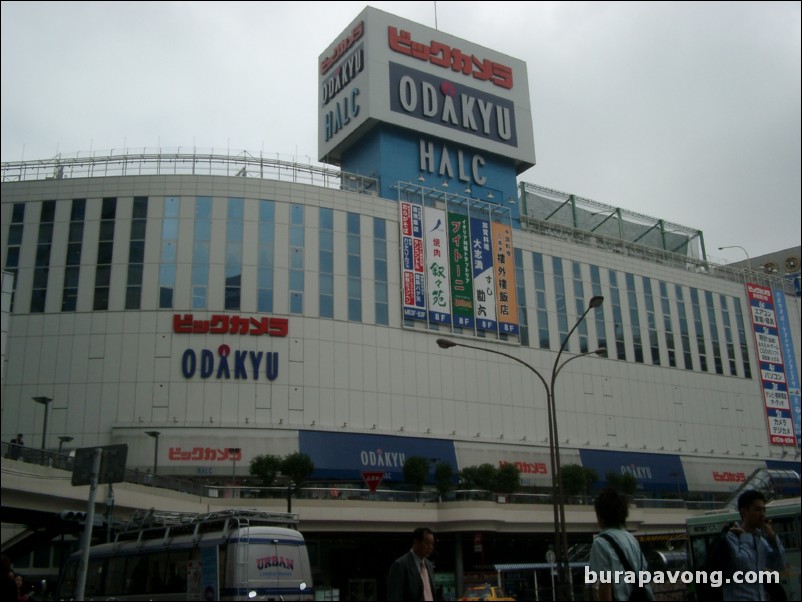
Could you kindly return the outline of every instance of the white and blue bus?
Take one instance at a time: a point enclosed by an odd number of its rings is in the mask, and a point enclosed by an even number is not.
[[[84,596],[85,600],[314,600],[311,567],[303,535],[293,527],[297,524],[297,516],[291,514],[233,510],[208,514],[160,513],[152,511],[135,515],[127,529],[118,535],[115,542],[93,546],[90,550]],[[75,600],[80,568],[80,552],[72,555],[65,566],[56,596],[58,600]]]

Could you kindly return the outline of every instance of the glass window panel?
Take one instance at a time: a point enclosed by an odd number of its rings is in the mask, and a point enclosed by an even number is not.
[[[260,200],[260,221],[269,222],[274,222],[274,202],[267,200]]]
[[[74,222],[70,224],[69,231],[69,242],[81,242],[83,237],[83,233],[84,225],[82,222]]]
[[[17,267],[18,265],[20,248],[17,246],[13,247],[9,247],[7,250],[6,261],[6,267],[13,268]]]
[[[112,197],[108,197],[103,199],[101,214],[101,220],[114,220],[116,216],[116,205],[117,199]]]
[[[375,312],[376,310],[376,323],[382,325],[389,325],[388,312],[388,304],[378,304],[377,302]]]
[[[361,280],[358,278],[352,278],[348,277],[348,298],[361,298]]]
[[[290,273],[289,283],[289,287],[291,291],[304,291],[304,273],[301,271],[292,270]]]
[[[195,215],[197,219],[210,219],[212,212],[212,198],[207,196],[196,197]]]
[[[320,250],[333,250],[333,232],[331,231],[322,230],[319,232]]]
[[[290,294],[290,312],[293,314],[301,314],[303,310],[303,293],[299,292],[294,292]]]
[[[358,213],[348,212],[347,217],[347,226],[349,234],[360,234],[360,216]]]
[[[12,223],[21,223],[24,221],[25,205],[24,203],[18,203],[14,204],[12,212]]]
[[[100,241],[114,241],[115,221],[101,221],[100,225],[99,238]]]
[[[302,228],[296,227],[290,227],[290,247],[303,247],[304,243],[304,232]]]
[[[320,230],[333,230],[333,210],[328,208],[320,208]]]
[[[160,285],[173,285],[175,282],[176,270],[176,266],[173,264],[164,264],[160,266]]]
[[[208,266],[210,262],[210,243],[207,241],[202,241],[196,240],[194,244],[193,253],[193,263]]]
[[[290,255],[290,267],[293,269],[303,269],[304,262],[303,261],[303,249],[299,248],[292,248]]]
[[[178,220],[174,219],[166,219],[163,221],[162,238],[165,240],[177,240],[178,236],[179,224]]]
[[[132,213],[132,216],[135,220],[147,217],[148,201],[148,197],[138,196],[139,197],[134,197],[134,201]]]
[[[45,267],[49,266],[51,249],[50,243],[45,245],[38,245],[36,253],[35,266],[38,267]]]
[[[379,239],[386,239],[386,223],[384,219],[380,218],[374,218],[374,238]]]
[[[354,255],[348,257],[348,275],[351,276],[357,277],[361,276],[361,258],[358,256],[352,256]]]
[[[144,263],[145,240],[136,240],[130,242],[129,259],[129,263]]]
[[[9,229],[8,245],[20,245],[22,241],[23,229],[23,225],[19,224],[13,224]]]
[[[193,309],[206,309],[206,299],[207,289],[204,287],[193,287],[192,304]]]
[[[100,242],[98,245],[98,253],[97,264],[109,264],[112,262],[113,252],[113,242]]]
[[[192,267],[192,285],[204,285],[208,284],[208,277],[209,269],[208,265],[197,265]]]
[[[258,260],[259,264],[264,265],[272,265],[274,256],[273,245],[260,245],[258,251]]]
[[[291,224],[296,225],[301,225],[304,223],[303,206],[299,205],[293,205],[291,208]]]
[[[161,286],[159,293],[159,308],[172,308],[173,288],[165,286]]]
[[[42,205],[40,217],[40,223],[50,222],[51,224],[54,220],[56,202],[52,200],[49,201],[44,201]]]
[[[232,242],[236,242],[241,243],[243,236],[243,222],[235,222],[229,221],[227,224],[227,241],[231,244]]]
[[[383,282],[387,282],[387,263],[383,261],[377,261],[375,264],[375,280]]]
[[[361,321],[362,317],[361,310],[361,301],[354,299],[350,299],[348,303],[348,307],[349,315],[348,317],[349,321]]]
[[[31,294],[30,313],[40,313],[44,312],[46,296],[46,290],[38,290],[34,289]]]
[[[48,243],[48,244],[52,242],[53,228],[53,223],[45,223],[39,225],[39,238],[38,243],[41,244]]]
[[[126,301],[125,308],[128,310],[135,310],[140,309],[141,297],[141,286],[129,286],[126,290]]]
[[[375,297],[377,303],[387,303],[388,299],[387,286],[383,283],[376,282],[374,287]]]
[[[357,236],[349,235],[347,238],[347,251],[349,255],[359,255],[361,251],[360,238]]]
[[[242,223],[244,215],[244,200],[241,198],[228,198],[228,205],[227,216],[229,221],[238,222]]]
[[[64,284],[64,288],[78,288],[79,284],[80,268],[78,267],[69,267],[65,269]]]
[[[127,285],[132,286],[142,285],[143,273],[143,264],[130,264],[128,268],[128,278]]]
[[[95,286],[109,286],[110,282],[111,266],[98,266],[96,269],[96,273]]]
[[[273,280],[273,270],[269,268],[259,268],[257,274],[258,272],[258,288],[272,288]]]
[[[319,283],[321,295],[333,295],[333,276],[331,275],[321,274],[320,277],[320,283]]]
[[[226,287],[225,292],[225,309],[230,310],[235,310],[239,309],[240,305],[240,287]]]
[[[131,222],[131,240],[144,240],[146,235],[146,227],[147,223],[146,220],[138,219]]]
[[[47,285],[49,270],[48,268],[39,268],[34,270],[33,287],[35,289],[46,289]]]
[[[95,288],[93,310],[106,310],[108,307],[109,291],[108,287]]]
[[[65,288],[63,292],[62,311],[67,312],[75,311],[77,304],[77,289],[67,289]]]
[[[327,295],[321,294],[319,302],[320,306],[320,317],[327,318],[333,318],[334,314],[333,307],[333,298],[331,295]]]
[[[71,209],[70,221],[83,221],[85,218],[85,213],[86,199],[73,199]]]
[[[168,197],[165,201],[164,218],[177,218],[179,215],[179,201],[177,197]]]
[[[172,241],[166,241],[162,248],[162,255],[161,259],[163,263],[175,263],[176,259],[176,244]]]
[[[321,273],[333,273],[333,253],[329,251],[320,251],[320,265],[319,269]]]
[[[273,299],[272,290],[268,289],[259,289],[258,294],[258,312],[264,312],[269,313],[273,311]]]

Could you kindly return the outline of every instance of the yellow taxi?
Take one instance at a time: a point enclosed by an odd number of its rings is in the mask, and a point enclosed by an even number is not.
[[[467,588],[463,596],[458,600],[463,601],[490,601],[494,602],[503,601],[516,601],[515,597],[506,596],[502,588],[488,584],[482,584]]]

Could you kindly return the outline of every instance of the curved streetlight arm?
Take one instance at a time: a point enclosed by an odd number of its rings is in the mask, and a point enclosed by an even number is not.
[[[457,342],[448,339],[440,338],[436,341],[439,347],[446,349],[457,346],[495,354],[503,356],[513,360],[523,365],[533,372],[540,380],[546,389],[547,394],[548,396],[550,390],[547,382],[540,372],[530,365],[522,360],[512,355],[499,351],[466,344]]]
[[[601,306],[604,300],[604,296],[595,296],[590,299],[587,309],[579,318],[563,340],[552,369],[551,388],[553,389],[558,370],[558,366],[560,358],[567,345],[568,341],[573,333],[584,320],[587,315],[591,310]]]
[[[566,364],[576,359],[590,355],[596,355],[602,357],[607,357],[607,348],[603,347],[592,351],[588,351],[571,357],[567,359],[558,367],[556,369],[554,376],[555,382],[557,376]]]

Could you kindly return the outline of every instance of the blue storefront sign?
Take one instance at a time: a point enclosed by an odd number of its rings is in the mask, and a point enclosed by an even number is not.
[[[582,466],[593,469],[598,473],[601,483],[606,483],[605,475],[610,472],[618,474],[630,474],[637,479],[639,491],[687,491],[688,487],[681,461],[679,456],[645,453],[634,453],[611,451],[585,450],[579,449]]]
[[[310,431],[299,431],[299,451],[309,455],[316,467],[312,479],[361,480],[363,471],[384,471],[384,481],[404,482],[403,467],[406,460],[414,455],[431,459],[433,463],[446,463],[451,465],[455,474],[458,469],[453,441],[408,437],[400,437],[377,435],[346,434]],[[430,478],[434,475],[431,469]]]

